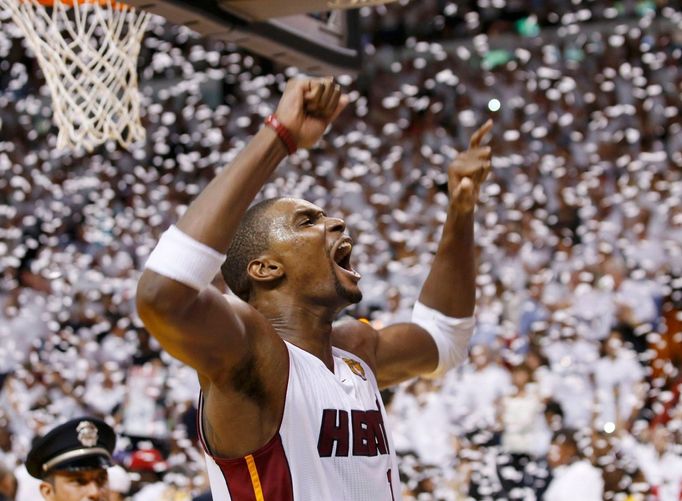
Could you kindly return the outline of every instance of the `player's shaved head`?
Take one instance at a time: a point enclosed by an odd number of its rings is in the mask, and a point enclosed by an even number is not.
[[[271,217],[269,217],[269,209],[278,201],[283,199],[279,197],[264,200],[250,207],[246,212],[241,220],[226,254],[226,259],[221,268],[223,277],[230,290],[243,300],[248,302],[250,291],[250,283],[247,270],[249,262],[258,257],[269,248],[270,243]]]

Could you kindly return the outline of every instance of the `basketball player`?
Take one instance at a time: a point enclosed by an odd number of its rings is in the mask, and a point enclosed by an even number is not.
[[[199,409],[199,431],[206,454],[213,496],[215,500],[388,501],[400,499],[399,473],[378,389],[418,376],[436,377],[463,361],[473,326],[475,275],[473,213],[480,185],[489,172],[491,151],[479,144],[493,125],[489,121],[472,136],[470,147],[449,166],[449,210],[437,254],[413,312],[412,322],[389,326],[379,331],[360,321],[332,324],[342,309],[361,300],[360,276],[351,266],[352,243],[343,220],[304,200],[284,198],[265,201],[246,209],[286,155],[314,145],[347,104],[347,98],[332,80],[290,80],[276,110],[231,165],[212,180],[176,224],[165,232],[147,263],[137,290],[138,311],[148,329],[168,352],[197,370],[202,390]],[[220,266],[233,295],[223,296],[211,283]]]

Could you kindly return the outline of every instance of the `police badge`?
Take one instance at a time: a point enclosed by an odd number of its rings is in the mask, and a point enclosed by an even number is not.
[[[93,447],[97,444],[98,440],[98,431],[95,425],[88,421],[82,421],[78,424],[76,429],[78,433],[78,440],[83,446],[88,447]]]

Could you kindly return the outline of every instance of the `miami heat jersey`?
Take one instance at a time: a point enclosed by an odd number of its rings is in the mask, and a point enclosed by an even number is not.
[[[222,459],[210,455],[204,441],[202,423],[203,401],[199,405],[199,431],[205,454],[212,493],[214,501],[397,501],[401,499],[397,463],[386,425],[385,412],[374,374],[358,356],[333,347],[334,373],[330,371],[320,359],[287,342],[289,356],[289,373],[284,412],[279,431],[268,443],[255,452],[242,458]]]

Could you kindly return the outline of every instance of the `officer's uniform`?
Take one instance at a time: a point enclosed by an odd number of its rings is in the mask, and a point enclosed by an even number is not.
[[[35,441],[26,461],[26,468],[32,476],[41,480],[53,473],[61,471],[76,471],[106,468],[112,464],[111,457],[114,449],[116,437],[112,428],[104,422],[94,418],[84,417],[71,420],[55,428],[42,437]]]

